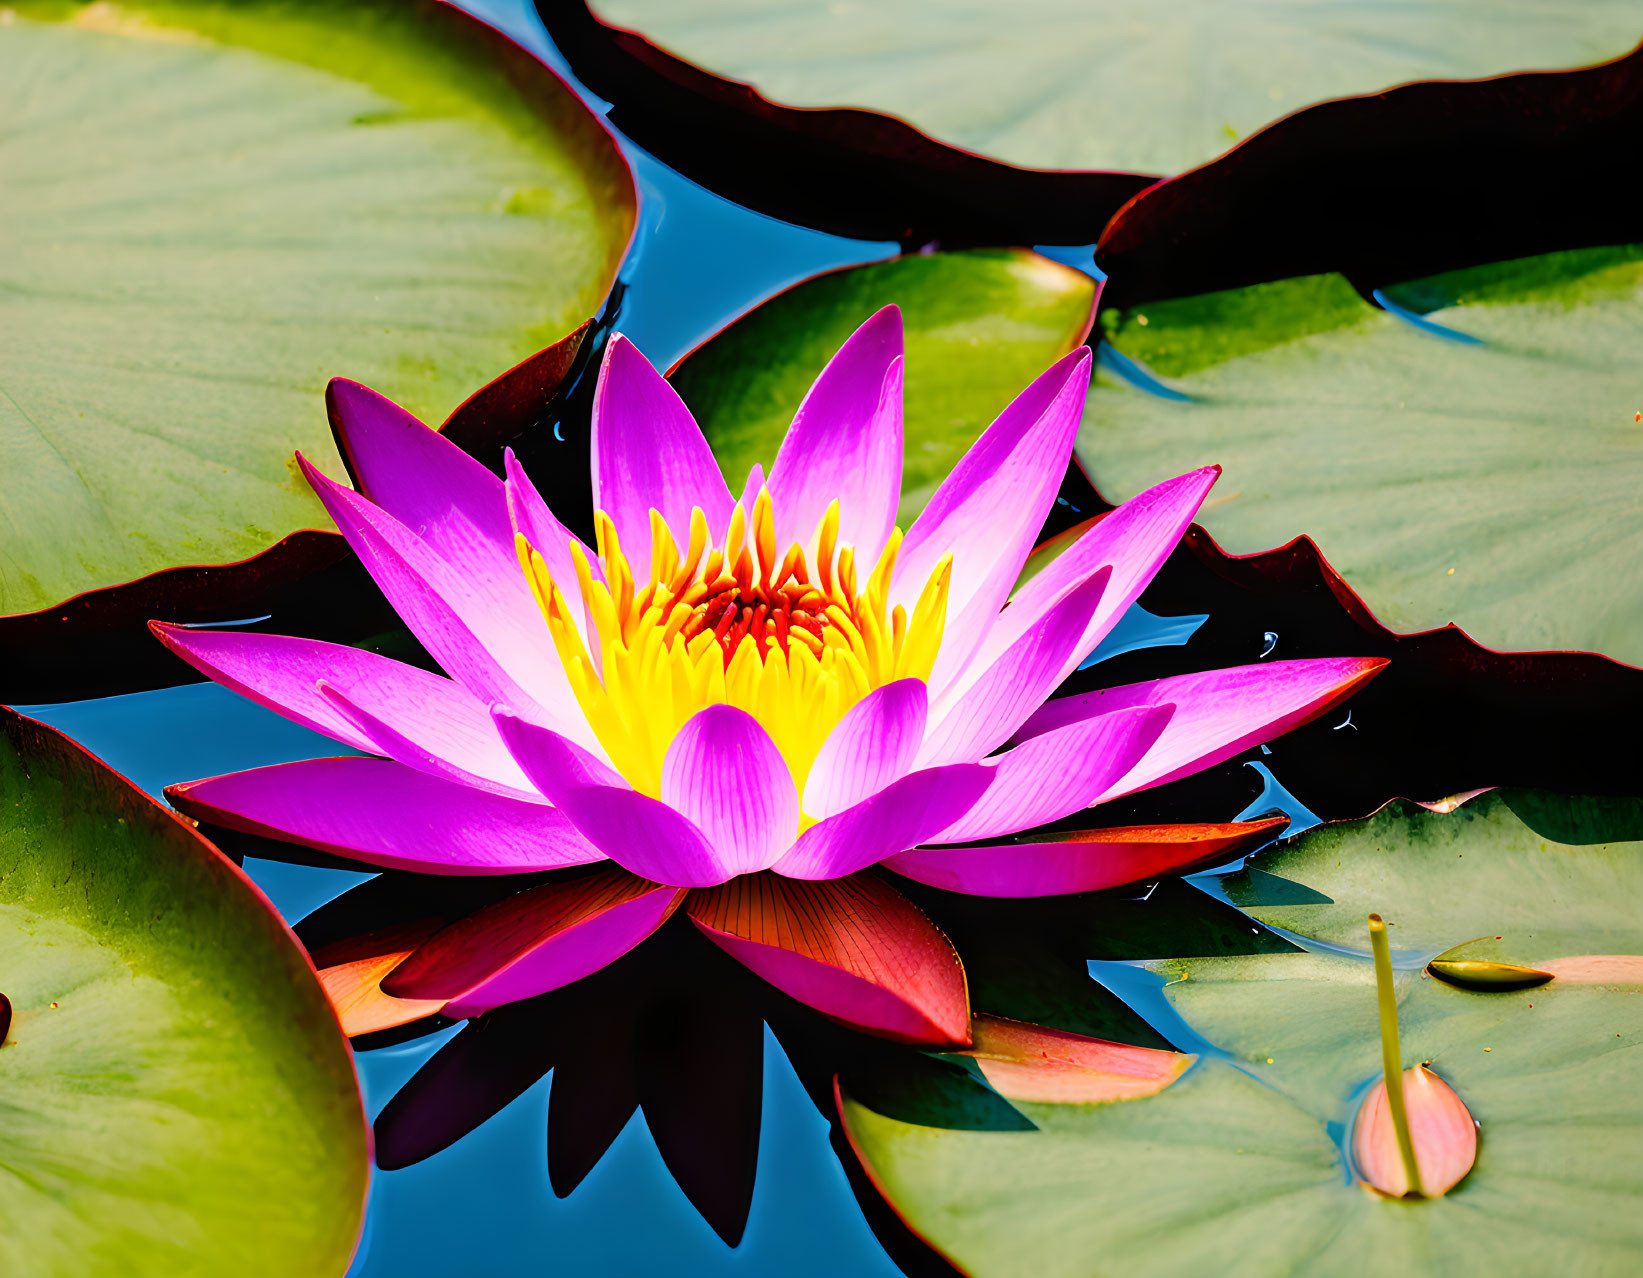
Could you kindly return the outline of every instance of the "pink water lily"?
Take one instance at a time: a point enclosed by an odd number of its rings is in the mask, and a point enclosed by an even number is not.
[[[1136,790],[1186,776],[1297,726],[1337,703],[1385,664],[1372,658],[1290,661],[1188,675],[1049,702],[1050,695],[1134,602],[1188,527],[1219,471],[1211,466],[1156,486],[1114,510],[1016,590],[1067,465],[1090,378],[1090,351],[1071,352],[1024,389],[977,441],[904,534],[896,525],[902,454],[901,314],[889,306],[853,333],[807,393],[767,475],[756,465],[738,499],[681,399],[629,341],[613,337],[600,370],[592,417],[593,548],[561,526],[510,454],[504,481],[390,402],[351,382],[332,383],[329,404],[360,492],[302,465],[310,483],[381,589],[447,676],[317,640],[153,626],[161,640],[211,678],[366,755],[284,764],[171,787],[171,802],[202,821],[324,848],[375,865],[441,874],[505,874],[603,863],[597,870],[555,878],[417,942],[381,983],[382,994],[467,1015],[574,981],[636,946],[681,906],[711,940],[786,992],[845,1022],[911,1042],[968,1043],[971,1025],[962,969],[945,938],[873,866],[964,893],[1025,896],[1092,891],[1202,860],[1266,826],[1207,826],[1201,838],[1116,830],[1023,843],[1011,837]]]

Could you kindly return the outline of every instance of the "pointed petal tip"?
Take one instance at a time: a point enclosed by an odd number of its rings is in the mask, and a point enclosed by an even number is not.
[[[1403,1072],[1403,1087],[1410,1134],[1424,1197],[1441,1197],[1467,1175],[1477,1158],[1478,1124],[1459,1096],[1432,1070],[1422,1063]],[[1390,1198],[1404,1198],[1410,1191],[1387,1101],[1386,1083],[1382,1078],[1365,1095],[1354,1123],[1352,1154],[1359,1181]]]
[[[1170,1087],[1197,1061],[1197,1055],[1127,1045],[985,1014],[972,1017],[972,1047],[961,1054],[972,1057],[992,1088],[1007,1099],[1029,1102],[1071,1104],[1098,1104],[1145,1098]]]

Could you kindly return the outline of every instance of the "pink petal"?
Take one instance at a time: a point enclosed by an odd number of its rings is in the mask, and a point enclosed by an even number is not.
[[[968,997],[962,966],[948,939],[907,900],[875,876],[865,875],[822,883],[798,883],[770,874],[741,877],[718,888],[691,893],[685,905],[691,919],[710,940],[782,991],[834,1019],[884,1037],[920,1044],[966,1045],[970,1037]]]
[[[710,529],[720,536],[727,527],[734,502],[708,444],[678,394],[624,336],[615,333],[605,351],[592,411],[592,465],[595,507],[609,513],[637,582],[649,581],[651,552],[650,509],[660,511],[676,541],[687,534],[693,507],[702,507]]]
[[[683,890],[663,887],[611,867],[569,881],[545,884],[492,904],[430,936],[383,980],[384,992],[396,998],[445,1000],[445,1013],[451,1017],[472,1017],[495,1007],[556,989],[594,973],[634,947],[659,928],[683,898]]]
[[[278,840],[309,845],[380,866],[449,874],[498,874],[557,868],[599,860],[602,854],[576,831],[564,815],[545,804],[512,799],[434,777],[388,760],[352,757],[300,761],[249,770],[167,787],[165,794],[174,807],[195,819]]]
[[[445,1000],[417,1000],[396,998],[381,992],[380,981],[444,923],[441,919],[421,919],[338,942],[315,951],[311,957],[319,979],[347,1035],[351,1037],[408,1024],[442,1011]]]
[[[767,733],[749,713],[727,705],[713,705],[697,713],[680,730],[666,751],[661,780],[661,799],[695,825],[715,848],[726,875],[764,871],[792,844],[799,824],[799,800],[790,770]]]
[[[1536,965],[1540,970],[1551,973],[1560,984],[1633,985],[1643,985],[1643,956],[1631,955],[1580,955],[1551,960]]]
[[[1080,348],[1058,361],[1017,396],[958,463],[909,530],[901,548],[890,597],[911,612],[917,597],[944,554],[954,554],[945,635],[930,682],[937,695],[964,670],[1008,597],[1061,485],[1087,393],[1091,358],[1088,348]]]
[[[466,760],[452,761],[448,750],[407,737],[348,694],[322,679],[315,684],[319,695],[371,742],[371,750],[424,773],[526,801],[539,801],[539,796],[504,746],[488,714],[484,719],[490,738],[501,758],[487,761],[503,779],[499,780],[472,771],[463,765]]]
[[[992,771],[978,765],[960,764],[914,772],[862,802],[810,827],[772,867],[778,874],[798,879],[832,879],[847,876],[927,840],[932,834],[954,823],[982,796],[992,777]]]
[[[1198,1057],[1171,1051],[1131,1046],[979,1013],[972,1018],[972,1046],[960,1054],[973,1058],[990,1086],[1008,1099],[1039,1103],[1090,1104],[1136,1099],[1156,1094],[1174,1083]]]
[[[828,362],[804,398],[779,449],[769,480],[779,548],[796,542],[809,547],[831,501],[840,501],[839,543],[856,547],[856,563],[872,566],[893,529],[900,492],[903,459],[902,394],[903,329],[900,309],[892,304],[881,309],[859,327]]]
[[[1423,1064],[1403,1072],[1404,1100],[1423,1196],[1440,1197],[1466,1176],[1475,1162],[1477,1147],[1477,1124],[1463,1102],[1443,1080]],[[1383,1077],[1365,1096],[1354,1124],[1353,1158],[1359,1178],[1377,1190],[1392,1197],[1402,1197],[1410,1191],[1387,1102],[1386,1082]]]
[[[173,651],[216,682],[296,722],[323,733],[351,747],[373,753],[390,753],[358,721],[318,691],[316,684],[324,679],[346,690],[348,700],[428,754],[466,772],[509,787],[525,786],[524,777],[503,745],[484,703],[457,682],[361,649],[296,637],[198,630],[151,621],[150,630]]]
[[[1077,724],[1032,739],[1001,755],[985,759],[981,765],[994,770],[994,781],[976,805],[953,825],[932,838],[931,842],[954,843],[1001,836],[1056,820],[1088,807],[1096,798],[1131,770],[1156,742],[1174,712],[1174,706],[1139,707]]]
[[[533,618],[499,606],[480,584],[462,574],[413,532],[358,494],[324,477],[299,455],[298,461],[320,500],[407,626],[451,676],[487,701],[499,701],[541,716],[560,730],[591,739],[539,611],[532,607]]]
[[[603,581],[602,565],[595,553],[559,522],[509,448],[505,451],[506,501],[512,532],[523,536],[541,555],[554,582],[559,585],[571,604],[583,638],[597,662],[597,633],[588,621],[579,591],[575,588],[576,572],[570,549],[571,543],[581,545],[594,580]],[[522,583],[524,579],[511,533],[508,547],[514,558],[514,571]],[[538,607],[532,597],[532,608]]]
[[[1107,514],[1017,591],[987,637],[977,660],[982,661],[1006,648],[1048,609],[1084,580],[1104,568],[1111,568],[1111,578],[1077,650],[1080,661],[1089,654],[1137,599],[1170,555],[1190,525],[1221,470],[1217,465],[1175,478],[1138,495]]]
[[[560,735],[498,710],[496,720],[503,738],[528,777],[585,838],[613,861],[643,878],[678,887],[710,886],[724,881],[733,874],[702,830],[667,804],[632,790],[602,763]]]
[[[928,705],[926,685],[919,679],[905,679],[881,686],[849,710],[824,742],[811,769],[804,794],[804,812],[817,820],[835,815],[874,794],[906,775],[913,765],[925,731]]]
[[[1266,839],[1272,830],[1285,824],[1284,817],[1246,823],[1115,828],[1040,836],[1038,841],[975,847],[918,847],[886,860],[884,867],[923,883],[954,892],[987,897],[1033,897],[1074,894],[1125,886],[1222,862]]]
[[[929,729],[918,760],[925,765],[982,758],[1005,742],[1041,705],[1062,680],[1067,667],[1077,662],[1078,645],[1107,582],[1105,569],[1070,592],[990,664],[967,673],[963,683],[951,689],[932,712],[933,726]]]
[[[1016,738],[1021,742],[1065,725],[1130,706],[1174,702],[1176,711],[1159,740],[1139,765],[1101,796],[1101,801],[1187,776],[1279,736],[1323,714],[1347,698],[1388,664],[1381,658],[1330,658],[1277,662],[1183,675],[1050,701],[1022,726]]]

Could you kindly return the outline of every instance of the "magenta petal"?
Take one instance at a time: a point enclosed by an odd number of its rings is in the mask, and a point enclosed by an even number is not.
[[[1062,482],[1087,395],[1091,356],[1084,347],[1059,360],[1016,397],[959,462],[912,525],[902,545],[891,589],[891,602],[912,610],[918,595],[945,553],[954,554],[945,634],[930,682],[936,696],[964,670],[1009,596]]]
[[[919,679],[905,679],[881,686],[851,708],[825,740],[809,773],[804,796],[804,811],[814,819],[828,818],[865,799],[906,775],[912,768],[926,729],[928,701],[926,685]]]
[[[680,397],[626,338],[616,333],[606,348],[592,411],[592,467],[595,507],[609,513],[637,582],[649,581],[651,553],[650,509],[658,509],[677,541],[688,533],[692,508],[702,507],[710,529],[722,536],[734,503],[711,449]]]
[[[596,633],[587,620],[579,591],[575,588],[576,572],[570,548],[573,543],[582,546],[593,580],[603,581],[602,565],[595,553],[559,522],[509,448],[504,455],[507,508],[512,530],[508,547],[515,575],[523,586],[524,578],[513,539],[513,532],[522,535],[541,555],[551,577],[571,601],[576,616],[582,619],[581,631],[585,642],[596,646]],[[596,662],[599,657],[594,647],[590,647]],[[532,597],[532,610],[538,608]]]
[[[486,907],[431,935],[383,979],[382,989],[393,997],[443,1000],[446,1016],[467,1017],[572,983],[603,968],[649,936],[667,919],[685,895],[680,889],[662,887],[612,867],[570,881],[543,884]]]
[[[992,777],[992,770],[977,765],[963,764],[915,771],[859,804],[814,825],[771,867],[779,874],[798,879],[832,879],[851,874],[928,839],[960,818],[983,795]]]
[[[1157,742],[1138,765],[1100,796],[1099,802],[1184,777],[1279,736],[1320,715],[1349,696],[1388,664],[1381,658],[1332,658],[1278,662],[1187,674],[1048,702],[1022,726],[1016,737],[1023,742],[1069,724],[1138,705],[1174,703],[1177,709]]]
[[[1189,527],[1220,472],[1220,466],[1211,466],[1162,483],[1140,494],[1108,513],[1013,595],[1008,606],[988,636],[977,661],[1002,651],[1067,592],[1104,567],[1112,569],[1108,586],[1079,645],[1079,660],[1088,655],[1147,587]]]
[[[667,804],[631,790],[610,769],[560,735],[500,711],[495,716],[504,740],[529,778],[590,842],[617,864],[645,878],[677,887],[710,887],[732,877],[711,841],[695,824]]]
[[[920,847],[888,859],[883,866],[914,880],[954,892],[991,897],[1031,897],[1072,894],[1121,887],[1222,862],[1271,837],[1285,822],[1283,818],[1255,822],[1180,826],[1126,827],[1043,836],[1042,841],[971,847]]]
[[[880,310],[859,327],[828,362],[804,398],[779,449],[769,480],[774,506],[778,547],[794,543],[809,546],[832,500],[840,501],[839,543],[856,547],[856,563],[872,566],[891,533],[899,500],[903,459],[902,402],[903,327],[900,309],[893,304]]]
[[[782,756],[763,728],[746,712],[725,704],[703,708],[682,727],[666,751],[661,780],[661,799],[695,825],[715,848],[726,876],[764,870],[790,846],[798,830],[799,802],[792,776]]]
[[[388,753],[371,736],[315,688],[323,678],[347,690],[350,700],[421,748],[469,772],[506,784],[522,783],[524,778],[501,742],[484,704],[459,683],[357,648],[294,637],[237,632],[215,632],[152,622],[149,629],[168,647],[214,681],[305,726],[325,734],[353,748],[375,753]]]
[[[1043,702],[1062,680],[1070,664],[1076,664],[1079,643],[1105,587],[1108,573],[1104,570],[1071,591],[990,664],[967,673],[963,682],[952,689],[934,711],[919,761],[925,765],[973,760],[983,757],[1004,743]]]
[[[602,854],[560,813],[546,804],[508,798],[428,775],[387,760],[358,757],[310,760],[249,770],[168,787],[165,795],[177,809],[199,820],[279,840],[305,844],[384,867],[448,874],[498,874],[550,869],[600,860]]]
[[[929,841],[952,843],[997,837],[1054,821],[1085,808],[1133,769],[1159,738],[1175,710],[1172,705],[1134,708],[1075,724],[1032,739],[1003,754],[983,761],[995,774],[986,794],[963,817]]]

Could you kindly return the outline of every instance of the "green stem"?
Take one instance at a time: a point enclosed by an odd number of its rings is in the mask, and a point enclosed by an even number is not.
[[[1367,917],[1376,976],[1384,1073],[1390,1115],[1411,1195],[1424,1195],[1407,1117],[1397,1015],[1397,1005],[1385,922],[1378,914],[1372,913]]]

